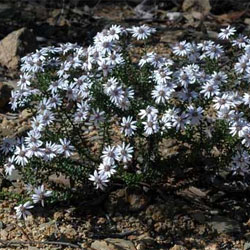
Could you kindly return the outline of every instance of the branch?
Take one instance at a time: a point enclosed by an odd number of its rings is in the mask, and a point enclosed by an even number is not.
[[[25,241],[17,241],[5,240],[1,240],[0,238],[0,244],[7,247],[13,245],[26,245],[24,244],[33,245],[45,244],[50,245],[57,245],[66,246],[74,248],[83,249],[83,248],[78,245],[70,243],[57,241]]]
[[[134,230],[130,230],[132,231],[127,231],[119,233],[105,234],[94,234],[93,238],[98,239],[113,238],[123,238],[128,236],[133,235],[138,231]]]

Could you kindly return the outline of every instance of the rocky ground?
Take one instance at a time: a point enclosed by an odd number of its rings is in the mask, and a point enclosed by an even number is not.
[[[170,249],[174,250],[189,249],[248,249],[250,245],[250,234],[249,203],[244,199],[236,201],[223,192],[213,193],[209,190],[202,190],[195,187],[190,187],[172,195],[164,193],[159,190],[130,190],[122,188],[111,192],[104,197],[100,196],[95,200],[86,200],[79,206],[70,205],[39,208],[33,209],[33,217],[29,217],[27,221],[16,221],[13,208],[15,204],[15,193],[22,193],[20,187],[3,188],[1,193],[3,201],[0,205],[0,225],[1,247],[9,249],[70,249],[123,250]]]
[[[33,214],[26,222],[16,220],[14,210],[17,198],[24,193],[22,181],[18,180],[11,184],[6,180],[0,179],[0,249],[70,249],[125,250],[170,249],[174,250],[195,249],[250,249],[250,212],[249,194],[231,193],[214,187],[206,188],[192,186],[181,191],[170,193],[163,189],[153,189],[145,187],[134,190],[122,187],[116,188],[104,194],[99,194],[95,200],[84,200],[77,204],[59,204],[52,206],[48,206],[44,209],[36,207]],[[21,113],[11,113],[8,104],[11,89],[15,88],[18,77],[18,70],[21,57],[37,48],[62,42],[76,42],[80,44],[88,45],[95,33],[107,25],[114,23],[130,25],[147,23],[157,28],[158,34],[154,39],[158,51],[163,50],[165,45],[183,39],[215,39],[219,28],[228,24],[233,24],[242,32],[250,34],[250,13],[247,8],[243,9],[236,9],[225,13],[221,10],[217,10],[206,1],[185,1],[181,6],[178,1],[174,1],[168,6],[159,4],[156,9],[146,5],[138,5],[139,1],[130,1],[120,4],[108,4],[101,1],[91,5],[83,5],[79,8],[73,8],[66,5],[59,8],[49,8],[40,4],[12,5],[12,1],[0,3],[0,83],[0,136],[6,136],[23,133],[28,127],[29,114],[26,110]]]

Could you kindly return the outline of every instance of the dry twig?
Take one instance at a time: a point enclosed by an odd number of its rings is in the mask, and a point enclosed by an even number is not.
[[[136,230],[130,230],[132,231],[127,231],[119,233],[105,234],[94,234],[93,238],[98,239],[113,238],[122,238],[135,234]]]
[[[21,241],[3,240],[0,239],[0,244],[2,244],[2,247],[7,247],[17,245],[50,245],[55,245],[66,246],[74,248],[83,249],[81,246],[74,244],[66,242],[54,241]]]

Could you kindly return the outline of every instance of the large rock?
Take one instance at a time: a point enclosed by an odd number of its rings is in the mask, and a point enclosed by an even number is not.
[[[136,250],[135,246],[134,245],[131,241],[120,239],[116,239],[108,238],[104,240],[98,240],[94,241],[91,245],[91,248],[97,250]]]
[[[0,63],[1,65],[6,67],[11,70],[17,70],[20,62],[20,58],[33,51],[37,48],[36,38],[35,37],[33,33],[26,28],[21,28],[20,30],[14,31],[8,35],[0,41]]]

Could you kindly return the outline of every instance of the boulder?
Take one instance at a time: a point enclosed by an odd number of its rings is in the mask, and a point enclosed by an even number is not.
[[[37,47],[36,39],[34,34],[29,30],[26,28],[21,28],[21,29],[14,31],[8,35],[0,41],[0,63],[1,65],[6,67],[10,70],[17,70],[20,63],[20,58],[31,52],[35,51]]]

